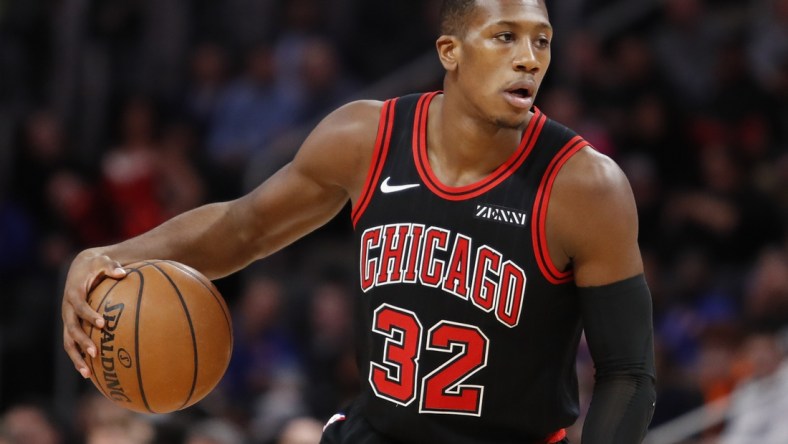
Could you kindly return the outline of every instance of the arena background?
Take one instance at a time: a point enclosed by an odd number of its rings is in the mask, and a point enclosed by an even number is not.
[[[140,443],[308,443],[335,409],[353,395],[359,379],[354,372],[348,307],[356,289],[356,268],[347,209],[333,222],[281,253],[217,283],[234,312],[236,346],[230,369],[218,388],[199,405],[177,414],[142,417],[114,408],[77,374],[63,352],[59,308],[65,271],[74,254],[84,248],[133,236],[174,215],[205,202],[230,199],[252,188],[288,160],[316,121],[338,105],[355,98],[383,99],[406,93],[440,88],[442,72],[434,51],[439,0],[297,0],[0,0],[0,444]],[[551,117],[577,130],[601,151],[618,161],[632,182],[640,213],[641,243],[654,300],[658,375],[658,399],[649,443],[788,443],[788,365],[786,361],[788,302],[788,0],[547,0],[556,33],[552,65],[536,104]],[[584,410],[587,404],[594,369],[584,348],[578,360]],[[569,434],[577,442],[582,418]]]

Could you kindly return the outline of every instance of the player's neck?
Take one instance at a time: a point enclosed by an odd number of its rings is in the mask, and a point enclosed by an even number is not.
[[[522,134],[522,129],[503,128],[497,125],[474,118],[462,112],[460,107],[447,101],[444,95],[437,95],[429,107],[427,134],[427,149],[431,168],[443,184],[450,186],[464,186],[475,182],[484,178],[507,160],[518,147]]]

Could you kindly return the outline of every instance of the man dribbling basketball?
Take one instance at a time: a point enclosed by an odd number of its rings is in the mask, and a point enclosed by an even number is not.
[[[549,64],[552,30],[543,0],[445,0],[437,52],[446,72],[443,92],[407,96],[383,102],[358,101],[337,109],[317,126],[291,162],[254,191],[234,201],[203,206],[183,214],[138,237],[119,244],[84,251],[73,261],[63,297],[64,347],[83,377],[89,372],[79,351],[94,355],[95,347],[79,328],[79,318],[101,327],[101,319],[85,302],[85,290],[100,274],[121,279],[120,265],[152,257],[184,262],[213,278],[225,276],[284,247],[332,219],[350,198],[359,253],[360,295],[366,333],[360,353],[364,381],[360,397],[324,429],[323,443],[566,443],[564,430],[579,416],[575,358],[581,331],[585,331],[596,368],[596,385],[583,432],[583,443],[636,443],[642,440],[654,406],[654,372],[650,300],[638,247],[636,211],[629,185],[619,168],[572,131],[549,119],[532,105]]]

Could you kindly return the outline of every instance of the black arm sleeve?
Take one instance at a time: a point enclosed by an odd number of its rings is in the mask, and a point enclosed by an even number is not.
[[[582,444],[630,444],[641,443],[651,420],[655,403],[655,373],[653,343],[652,308],[650,293],[644,275],[640,275],[600,287],[579,287],[579,294],[586,337],[595,367],[595,385],[589,411],[584,424],[582,438]]]

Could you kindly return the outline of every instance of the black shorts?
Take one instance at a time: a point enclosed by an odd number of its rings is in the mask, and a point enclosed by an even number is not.
[[[353,409],[353,404],[346,409],[346,410],[335,415],[328,422],[324,428],[320,444],[399,444],[385,438],[372,428],[364,418]]]
[[[381,435],[374,429],[368,423],[351,405],[344,411],[335,415],[328,422],[324,429],[320,444],[402,444],[398,442],[388,439]],[[554,444],[569,444],[569,440],[565,438]]]

